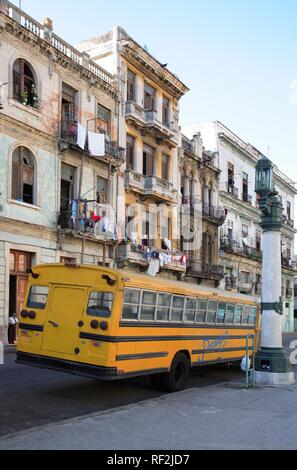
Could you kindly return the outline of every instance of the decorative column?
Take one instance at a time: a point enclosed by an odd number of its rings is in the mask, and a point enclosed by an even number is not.
[[[288,356],[283,348],[282,337],[282,323],[283,305],[281,295],[282,278],[281,265],[281,236],[282,214],[283,207],[278,193],[274,191],[273,176],[273,163],[264,156],[257,164],[256,169],[256,192],[259,196],[259,205],[261,212],[261,221],[260,225],[263,230],[263,253],[262,276],[263,280],[262,297],[262,341],[260,351],[256,354],[255,361],[255,380],[258,385],[272,385],[276,386],[293,384],[295,381]]]

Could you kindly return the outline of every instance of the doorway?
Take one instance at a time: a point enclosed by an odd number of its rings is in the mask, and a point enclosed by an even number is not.
[[[18,317],[22,309],[27,289],[29,273],[27,272],[31,269],[32,259],[32,253],[23,252],[12,250],[10,253],[10,267],[9,290],[9,316],[11,316],[15,313]]]

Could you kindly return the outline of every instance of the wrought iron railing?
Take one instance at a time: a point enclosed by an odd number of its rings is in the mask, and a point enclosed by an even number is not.
[[[238,188],[233,185],[231,185],[227,184],[227,191],[228,193],[236,198],[240,197],[239,196],[239,192]]]
[[[243,202],[245,202],[251,205],[252,205],[253,199],[251,195],[244,193],[243,192],[242,197]]]

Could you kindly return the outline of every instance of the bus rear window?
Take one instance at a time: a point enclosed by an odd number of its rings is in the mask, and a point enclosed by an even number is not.
[[[91,316],[103,318],[109,318],[111,315],[114,297],[112,293],[97,292],[93,292],[90,294],[87,311],[87,314]]]
[[[49,288],[44,286],[32,286],[30,290],[30,291],[27,303],[27,308],[29,308],[41,310],[45,309],[47,302],[49,290]]]

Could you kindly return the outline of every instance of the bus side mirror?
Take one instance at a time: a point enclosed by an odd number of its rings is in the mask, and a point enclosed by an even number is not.
[[[102,275],[102,279],[106,281],[109,286],[114,286],[116,284],[116,280],[112,279],[110,276],[106,275]]]

